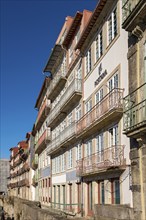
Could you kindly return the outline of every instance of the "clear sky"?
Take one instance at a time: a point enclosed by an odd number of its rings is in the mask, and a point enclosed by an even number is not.
[[[24,140],[27,132],[31,131],[37,115],[37,111],[34,109],[35,103],[44,80],[44,76],[42,72],[59,33],[67,15],[74,16],[77,11],[82,11],[86,9],[93,11],[97,3],[97,0],[14,0],[0,0],[0,12],[1,16],[0,45],[0,95],[0,158],[9,158],[9,149],[14,146],[16,146],[19,141]]]

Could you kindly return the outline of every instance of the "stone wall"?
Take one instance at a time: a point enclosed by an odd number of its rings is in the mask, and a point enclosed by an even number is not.
[[[95,220],[134,220],[135,218],[134,216],[135,214],[133,209],[127,206],[123,205],[96,205],[94,206]]]
[[[16,197],[0,197],[0,206],[2,206],[4,207],[4,211],[9,214],[10,217],[14,216],[14,219],[17,220],[52,220],[50,219],[57,220],[61,220],[66,218],[66,216],[64,216],[57,212],[56,214],[53,209],[53,211],[49,210],[42,209],[39,207],[39,203],[21,199]]]

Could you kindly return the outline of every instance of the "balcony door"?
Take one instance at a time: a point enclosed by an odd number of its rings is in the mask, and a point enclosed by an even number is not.
[[[65,185],[62,185],[63,197],[63,209],[66,209],[65,202],[66,204],[66,192]]]
[[[87,186],[88,187],[87,190],[88,206],[88,215],[92,215],[93,213],[93,186],[92,182],[89,182]]]
[[[105,194],[104,181],[99,181],[98,184],[98,204],[104,204],[105,202]]]
[[[119,142],[118,138],[119,140],[118,133],[118,125],[117,125],[113,126],[113,127],[109,129],[109,146],[110,148],[108,152],[108,158],[110,158],[111,162],[116,162],[116,161],[118,158],[118,146]]]
[[[98,163],[102,162],[104,158],[103,148],[104,150],[103,141],[103,133],[99,134],[96,138],[96,159],[97,157],[96,162]]]
[[[89,172],[90,170],[90,165],[92,165],[92,156],[91,158],[92,152],[92,140],[90,140],[86,142],[86,152],[85,165],[84,163],[85,167],[85,172]]]
[[[86,102],[85,108],[86,112],[87,113],[89,114],[86,114],[86,127],[88,127],[92,122],[92,118],[90,113],[89,115],[90,110],[91,112],[92,106],[92,101],[90,98],[90,100]]]
[[[109,94],[109,108],[111,108],[117,103],[118,99],[118,97],[115,92],[117,91],[113,90],[114,88],[118,88],[119,86],[119,77],[117,72],[115,75],[114,73],[114,77],[113,75],[108,82]]]
[[[103,108],[102,110],[103,106],[101,103],[100,103],[103,98],[103,88],[101,89],[97,92],[95,96],[96,108],[96,116],[97,118],[100,117],[103,112]]]

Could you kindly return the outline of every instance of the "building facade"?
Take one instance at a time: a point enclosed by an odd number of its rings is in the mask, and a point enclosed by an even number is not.
[[[10,182],[8,186],[9,191],[9,195],[14,196],[16,196],[25,199],[32,200],[33,196],[31,195],[33,194],[31,186],[32,182],[32,175],[30,167],[29,144],[30,133],[27,133],[26,137],[26,141],[20,141],[17,146],[10,149],[11,153],[10,160]]]
[[[129,93],[124,99],[124,132],[130,139],[130,153],[131,165],[132,185],[131,187],[133,195],[133,205],[137,215],[135,219],[146,219],[146,171],[145,173],[146,167],[146,2],[142,0],[133,1],[129,0],[123,2],[123,28],[128,32],[129,36],[128,41],[129,45],[127,57],[128,57],[129,75]]]
[[[0,194],[6,194],[7,192],[7,190],[8,178],[10,174],[9,161],[8,159],[0,159]]]
[[[100,0],[93,13],[89,11],[77,12],[73,19],[68,16],[58,38],[44,70],[45,73],[49,72],[49,77],[45,80],[37,100],[36,106],[39,110],[37,119],[34,130],[34,136],[36,141],[35,152],[38,156],[38,168],[36,168],[36,173],[38,177],[37,191],[39,200],[44,205],[50,205],[54,208],[59,209],[76,214],[88,216],[93,215],[94,204],[115,204],[128,205],[132,208],[132,194],[130,189],[131,185],[129,152],[130,148],[129,138],[123,135],[123,96],[128,95],[128,62],[126,58],[128,50],[128,33],[122,29],[122,1],[110,1]]]

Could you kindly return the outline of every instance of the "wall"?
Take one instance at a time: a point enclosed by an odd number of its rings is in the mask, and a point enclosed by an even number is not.
[[[4,198],[0,197],[0,206],[2,206],[4,207],[4,211],[8,213],[11,218],[14,213],[14,219],[17,220],[48,220],[53,219],[55,220],[60,219],[60,220],[65,218],[65,217],[56,212],[52,212],[52,210],[45,210],[38,207],[38,202],[33,202],[26,200],[20,199],[16,197],[10,197]]]
[[[95,220],[134,220],[134,210],[131,208],[127,206],[121,205],[96,205],[94,206],[95,216]]]

